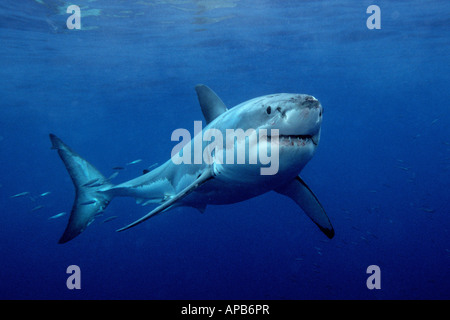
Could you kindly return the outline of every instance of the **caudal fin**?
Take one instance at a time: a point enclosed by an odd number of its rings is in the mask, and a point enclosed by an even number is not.
[[[56,149],[65,165],[68,172],[74,184],[76,193],[74,202],[68,224],[58,243],[64,243],[71,240],[84,231],[87,226],[93,221],[96,215],[104,211],[107,206],[112,199],[112,195],[107,192],[113,185],[93,166],[68,147],[63,141],[53,134],[50,134],[50,139],[52,143],[52,149]]]

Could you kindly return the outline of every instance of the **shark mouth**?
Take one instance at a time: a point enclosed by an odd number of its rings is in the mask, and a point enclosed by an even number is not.
[[[314,145],[318,145],[318,141],[315,141],[314,137],[311,135],[279,135],[278,137],[279,141],[279,144],[285,146],[304,146],[312,142]],[[267,139],[269,143],[271,140],[271,136],[267,136]]]

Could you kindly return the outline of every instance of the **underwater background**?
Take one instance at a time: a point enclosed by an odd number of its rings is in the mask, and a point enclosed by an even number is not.
[[[58,1],[46,0],[24,1],[3,0],[0,5],[0,299],[450,299],[450,221],[450,89],[450,1],[288,1],[252,0]],[[169,139],[176,128],[192,130],[194,121],[203,119],[194,88],[199,82],[210,86],[229,107],[255,97],[277,92],[308,93],[319,99],[325,109],[319,150],[301,174],[324,206],[337,234],[329,241],[294,202],[273,192],[228,206],[209,206],[203,215],[193,208],[176,208],[121,234],[114,231],[149,212],[130,198],[117,198],[80,236],[63,245],[57,243],[65,228],[74,198],[74,187],[56,151],[51,149],[48,133],[54,133],[108,177],[116,166],[125,167],[114,180],[114,184],[139,176],[144,168],[166,161],[176,143]],[[69,290],[66,285],[69,265],[79,265],[81,272],[81,290]],[[75,4],[81,8],[81,30],[67,28],[67,6]],[[381,289],[369,290],[366,284],[369,265],[378,265],[381,272]],[[371,15],[365,11],[372,4],[380,7],[381,29],[369,29],[366,24]]]

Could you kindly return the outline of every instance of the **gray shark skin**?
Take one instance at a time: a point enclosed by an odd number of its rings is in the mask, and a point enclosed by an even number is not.
[[[124,231],[158,214],[179,206],[192,207],[204,212],[207,205],[223,205],[243,201],[271,191],[281,194],[294,200],[328,238],[333,238],[334,230],[322,206],[315,195],[298,174],[313,156],[319,143],[323,109],[319,101],[310,95],[284,93],[267,95],[249,100],[229,109],[211,89],[204,85],[196,85],[196,91],[207,126],[182,147],[180,153],[174,155],[162,165],[136,178],[115,186],[93,166],[70,148],[61,139],[50,133],[53,150],[57,150],[66,167],[75,187],[76,194],[68,224],[58,243],[66,243],[84,231],[97,215],[104,211],[113,198],[122,196],[133,197],[141,205],[156,204],[155,208],[141,218],[116,231]],[[226,137],[227,129],[255,130],[255,132],[267,132],[265,138],[250,146],[248,140],[234,140],[235,153],[243,146],[247,157],[251,148],[273,150],[278,150],[278,162],[275,174],[261,174],[262,168],[270,166],[259,161],[252,164],[216,160],[219,154],[212,153],[212,163],[194,161],[194,151],[200,144],[202,153],[210,142],[205,141],[204,134],[211,129],[215,129]],[[190,151],[192,161],[176,164],[174,157]],[[222,151],[225,160],[226,150],[228,146],[224,138],[225,147]],[[278,130],[278,135],[272,137],[273,129]]]

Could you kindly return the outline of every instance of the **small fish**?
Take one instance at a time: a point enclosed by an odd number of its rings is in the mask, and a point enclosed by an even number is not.
[[[434,213],[435,211],[436,210],[432,208],[422,207],[421,209],[425,212],[430,213]]]
[[[145,206],[151,203],[155,203],[155,199],[150,199],[148,200],[143,203],[142,202],[142,206]]]
[[[49,195],[51,192],[49,191],[47,192],[45,192],[39,195],[42,197]]]
[[[96,201],[94,200],[91,200],[84,202],[79,205],[88,205],[96,203]]]
[[[408,167],[398,166],[396,167],[399,168],[405,171],[407,171],[411,168]]]
[[[121,166],[117,166],[112,168],[114,170],[124,170],[125,168]]]
[[[435,124],[439,119],[439,118],[435,119],[431,122],[431,124]]]
[[[153,164],[146,169],[143,170],[143,174],[146,174],[150,172],[152,168],[153,168],[158,165],[158,163],[154,163],[156,164]]]
[[[37,206],[32,209],[31,208],[31,212],[33,212],[41,209],[45,207],[41,205],[39,205]]]
[[[105,183],[101,182],[98,182],[96,183],[94,183],[92,184],[86,186],[90,188],[101,186]]]
[[[30,194],[30,192],[21,192],[23,193],[19,193],[12,196],[9,197],[11,198],[15,198],[25,196]]]
[[[58,29],[58,27],[54,22],[47,18],[46,21],[51,28],[52,28],[53,32],[56,32]]]
[[[118,176],[119,172],[117,171],[113,173],[107,178],[107,180],[111,180]]]
[[[368,234],[374,238],[377,239],[379,238],[374,234],[370,232],[367,232],[367,234]]]
[[[110,217],[109,217],[104,220],[103,219],[103,223],[106,223],[111,221],[117,218],[117,216],[112,216]]]
[[[136,164],[142,161],[142,159],[139,159],[132,161],[126,164],[127,165],[131,165]]]
[[[153,168],[159,165],[157,164],[159,163],[155,163],[151,165],[146,169],[149,171]]]
[[[85,186],[89,186],[93,184],[99,180],[99,178],[95,178],[97,179],[93,179],[89,181],[82,185],[83,187]]]
[[[49,220],[51,219],[55,219],[63,216],[67,213],[66,212],[63,212],[59,213],[55,215],[48,218]]]

